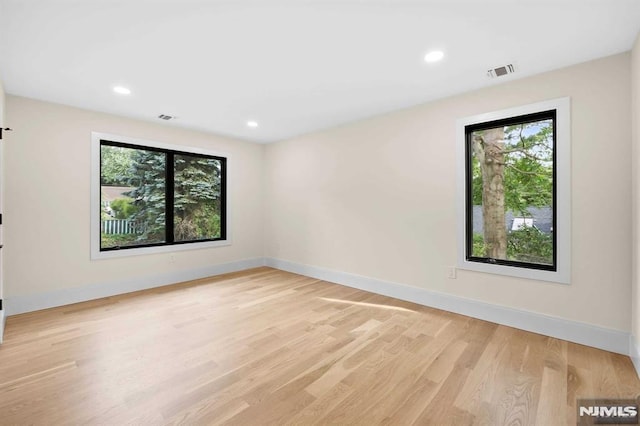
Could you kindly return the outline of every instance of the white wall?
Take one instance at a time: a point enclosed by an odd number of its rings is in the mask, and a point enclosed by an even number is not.
[[[265,247],[267,257],[399,283],[488,303],[628,332],[631,324],[631,232],[630,55],[626,53],[489,88],[267,146],[265,154]],[[555,284],[458,270],[457,280],[445,279],[446,267],[456,264],[455,122],[458,118],[570,95],[572,103],[572,285]]]
[[[262,190],[263,146],[208,134],[180,129],[172,126],[139,121],[8,95],[7,100],[7,121],[14,130],[5,148],[6,164],[5,221],[5,294],[9,313],[25,310],[16,308],[16,304],[28,305],[29,297],[54,299],[71,288],[78,293],[91,287],[92,292],[85,292],[88,297],[102,295],[110,287],[121,289],[127,283],[134,285],[147,279],[164,275],[180,277],[179,271],[212,271],[211,266],[251,259],[263,259]],[[90,261],[90,148],[92,131],[108,133],[178,145],[202,148],[228,154],[228,197],[232,246],[175,252],[175,263],[170,263],[170,254],[145,255],[94,261]],[[31,307],[38,308],[48,301],[41,300]],[[70,300],[60,297],[60,303]]]
[[[630,342],[630,353],[639,375],[640,375],[640,260],[640,33],[631,52],[631,85],[632,103],[631,107],[632,115],[632,204],[632,227],[633,231],[632,270],[632,338]]]

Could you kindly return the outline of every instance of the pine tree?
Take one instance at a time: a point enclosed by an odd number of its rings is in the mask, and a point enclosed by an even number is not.
[[[135,150],[132,155],[131,167],[128,173],[128,184],[135,188],[126,194],[134,200],[134,204],[137,209],[133,219],[137,221],[143,231],[138,240],[146,242],[160,242],[165,241],[165,210],[166,206],[165,193],[165,169],[166,157],[164,153],[142,150]]]
[[[173,237],[175,241],[179,241],[216,238],[220,236],[221,192],[221,163],[216,159],[189,155],[175,154],[172,168],[174,172],[174,208]],[[134,204],[137,210],[134,219],[142,225],[144,232],[138,239],[147,242],[165,241],[166,201],[165,189],[166,181],[166,154],[149,151],[135,150],[127,184],[136,188],[127,194],[134,199]]]
[[[175,171],[174,228],[175,240],[184,240],[203,239],[220,237],[221,189],[221,165],[219,160],[201,157],[185,155],[175,155],[174,162]]]

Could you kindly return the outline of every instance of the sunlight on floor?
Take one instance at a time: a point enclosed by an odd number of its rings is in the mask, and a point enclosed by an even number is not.
[[[416,312],[413,310],[397,306],[378,304],[370,303],[353,301],[347,300],[328,298],[324,297],[320,297],[320,299],[325,301],[345,304],[349,304],[367,307],[371,307],[375,308],[396,310],[400,311],[409,312]]]

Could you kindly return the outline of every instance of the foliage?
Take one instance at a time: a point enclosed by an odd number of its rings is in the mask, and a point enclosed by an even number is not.
[[[101,233],[101,247],[114,247],[131,245],[136,243],[138,235],[132,234],[109,234]]]
[[[137,149],[132,151],[132,162],[128,173],[127,185],[136,188],[126,194],[134,200],[134,205],[137,210],[131,218],[146,225],[143,234],[139,236],[139,240],[147,242],[165,241],[165,154],[146,150]]]
[[[134,188],[124,195],[131,198],[114,199],[109,205],[116,219],[128,219],[137,221],[145,232],[136,236],[139,242],[165,241],[166,202],[165,195],[167,154],[149,150],[102,145],[101,150],[101,185],[128,186]],[[174,239],[178,241],[214,238],[221,236],[221,165],[219,160],[193,155],[174,154]],[[102,220],[112,219],[106,211],[102,211]],[[112,240],[117,237],[109,236]]]
[[[132,163],[132,154],[134,150],[126,148],[103,145],[101,147],[101,185],[117,185],[121,186],[127,184],[127,176]]]
[[[139,209],[133,204],[131,199],[127,198],[120,198],[113,200],[110,204],[110,206],[115,215],[115,219],[128,219],[132,217]]]
[[[553,174],[552,164],[553,158],[552,134],[553,128],[551,120],[546,120],[535,122],[505,127],[505,173],[504,178],[506,210],[511,210],[526,216],[528,207],[537,207],[550,206],[552,202]],[[473,155],[472,162],[472,189],[473,205],[482,205],[482,189],[483,183],[480,165],[477,158]]]
[[[179,216],[174,216],[174,223],[175,241],[181,241],[214,238],[220,236],[220,217],[215,208],[211,206],[205,206],[202,208],[194,211],[192,217],[185,219]]]
[[[483,179],[481,170],[480,163],[475,155],[471,159],[472,171],[471,169],[472,177],[472,197],[473,205],[483,205]]]
[[[507,209],[526,215],[528,207],[540,207],[552,205],[553,183],[553,158],[552,135],[553,129],[551,120],[537,122],[507,127],[505,134],[506,165],[505,170],[505,203]]]
[[[482,257],[486,256],[486,248],[484,242],[484,238],[482,234],[478,233],[474,233],[473,236],[473,242],[472,255],[478,257]]]
[[[221,191],[221,166],[218,160],[196,156],[175,154],[174,159],[174,239],[179,241],[220,237]],[[134,199],[131,211],[131,218],[146,225],[145,232],[138,238],[142,241],[165,241],[165,211],[166,207],[165,192],[166,177],[165,171],[166,157],[164,153],[141,150],[133,150],[132,159],[126,184],[135,188],[126,195]]]
[[[106,207],[101,203],[101,221],[113,219]]]
[[[517,261],[542,264],[553,264],[553,236],[546,234],[534,227],[525,227],[518,230],[510,231],[507,235],[507,259]],[[473,233],[473,248],[472,255],[478,257],[486,257],[486,249],[483,235],[479,233]]]
[[[534,227],[524,227],[518,230],[511,231],[508,236],[507,243],[507,253],[509,259],[526,262],[544,264],[553,264],[553,239],[552,235],[544,233]]]
[[[175,195],[174,204],[174,231],[176,240],[188,240],[220,237],[220,221],[221,173],[220,162],[214,159],[185,155],[175,155],[174,162]]]

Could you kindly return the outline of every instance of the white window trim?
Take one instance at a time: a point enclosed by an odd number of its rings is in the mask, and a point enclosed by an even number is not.
[[[460,269],[523,278],[566,284],[570,284],[571,272],[571,198],[570,185],[571,170],[570,147],[571,141],[570,98],[566,97],[488,113],[481,114],[457,120],[457,132],[456,136],[457,150],[457,226],[458,253],[457,266]],[[556,183],[556,228],[557,271],[549,271],[502,265],[498,265],[468,261],[465,254],[466,236],[466,218],[465,193],[466,189],[465,126],[513,117],[545,111],[556,109]]]
[[[174,145],[153,141],[97,132],[92,132],[91,153],[91,175],[90,214],[91,260],[95,260],[143,255],[201,249],[231,245],[231,226],[229,182],[229,155],[202,149],[178,145]],[[226,195],[226,240],[197,242],[164,246],[143,247],[129,249],[106,251],[100,251],[100,211],[97,207],[100,203],[100,140],[107,140],[145,147],[151,147],[197,154],[223,157],[227,158]]]

